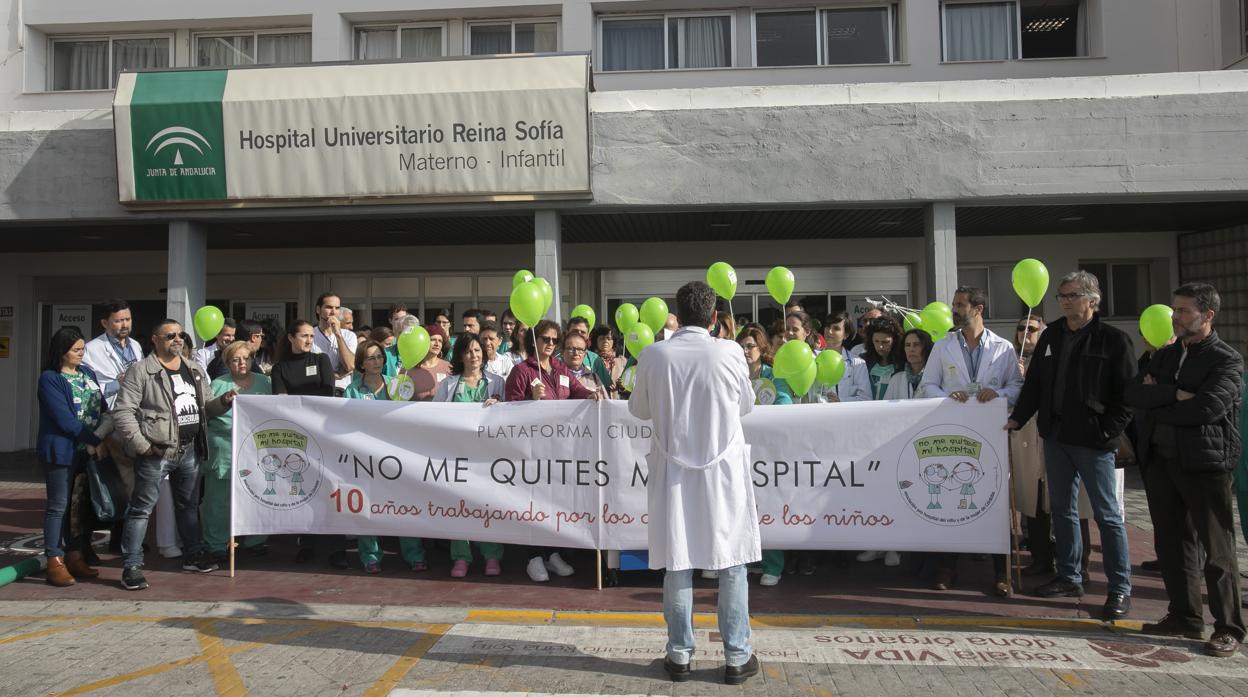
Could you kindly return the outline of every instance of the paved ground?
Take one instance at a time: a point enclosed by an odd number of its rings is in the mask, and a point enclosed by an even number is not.
[[[0,694],[193,695],[397,695],[542,694],[719,695],[1000,695],[1092,694],[1140,697],[1190,695],[1242,695],[1248,693],[1248,654],[1218,660],[1200,655],[1198,642],[1141,637],[1132,622],[1111,628],[1090,621],[983,618],[756,616],[754,641],[764,672],[741,688],[724,686],[713,617],[699,615],[697,637],[701,647],[690,683],[669,683],[660,666],[664,636],[659,616],[645,613],[566,613],[379,606],[177,602],[0,601]]]
[[[1133,697],[1248,694],[1248,653],[1222,660],[1201,656],[1199,642],[1146,638],[1137,633],[1139,621],[1163,615],[1165,597],[1158,576],[1138,569],[1138,562],[1153,557],[1143,492],[1129,482],[1127,507],[1136,588],[1134,620],[1109,627],[1095,619],[1105,591],[1097,553],[1093,555],[1093,579],[1085,599],[993,598],[984,591],[992,577],[988,560],[965,558],[956,590],[942,593],[927,590],[922,568],[910,563],[894,569],[826,557],[815,576],[787,576],[778,588],[751,588],[756,650],[764,661],[764,674],[740,689],[723,686],[713,615],[700,615],[694,681],[676,686],[666,680],[659,665],[664,637],[656,610],[662,593],[657,573],[624,573],[621,587],[595,590],[592,553],[577,556],[578,575],[543,585],[530,584],[517,563],[506,562],[503,577],[451,580],[445,551],[430,543],[431,571],[412,575],[390,553],[381,576],[331,571],[323,563],[295,565],[291,544],[278,541],[267,558],[240,556],[237,576],[180,574],[177,562],[149,558],[150,590],[130,594],[118,588],[120,561],[100,544],[102,579],[66,589],[52,589],[35,576],[0,588],[0,695],[66,694],[395,695],[615,694],[972,695],[1122,694]],[[38,549],[43,487],[36,468],[11,456],[0,456],[0,549],[0,567],[24,556],[22,546]],[[700,613],[713,611],[714,584],[700,580],[694,596]]]

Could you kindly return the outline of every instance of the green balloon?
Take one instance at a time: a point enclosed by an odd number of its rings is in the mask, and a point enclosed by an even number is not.
[[[208,342],[216,338],[224,325],[224,317],[221,311],[215,306],[208,305],[200,308],[194,313],[193,322],[196,333],[202,341]]]
[[[813,361],[807,369],[796,375],[785,378],[793,394],[800,398],[808,393],[816,380],[818,371],[816,364]]]
[[[1160,304],[1154,304],[1145,309],[1140,316],[1139,322],[1140,332],[1148,343],[1155,349],[1165,346],[1173,335],[1172,317],[1173,311],[1170,307]]]
[[[545,316],[549,310],[553,301],[553,289],[545,278],[538,277],[534,277],[531,282],[537,285],[541,291],[543,299],[543,306],[541,312],[541,316]]]
[[[922,328],[922,322],[919,314],[912,312],[906,312],[903,319],[904,330],[908,331]]]
[[[725,262],[720,261],[712,264],[707,271],[707,282],[717,294],[725,299],[730,300],[735,296],[737,281],[737,276],[733,267]]]
[[[417,365],[426,358],[430,349],[430,336],[425,328],[420,326],[412,326],[403,332],[396,341],[400,360],[405,370],[409,370]]]
[[[653,332],[657,333],[665,327],[668,316],[668,307],[663,299],[656,297],[650,297],[643,302],[639,312],[639,321],[649,327]]]
[[[1040,307],[1049,285],[1049,274],[1044,264],[1038,260],[1031,258],[1021,260],[1015,266],[1012,273],[1012,281],[1014,290],[1021,300],[1030,308]]]
[[[839,351],[831,350],[825,350],[818,355],[815,362],[817,367],[817,379],[821,384],[831,387],[837,385],[844,376],[846,367],[843,357]]]
[[[616,326],[622,334],[627,334],[630,329],[639,321],[639,312],[637,307],[630,303],[624,303],[618,307],[615,313],[615,320]]]
[[[594,310],[586,304],[579,304],[571,312],[570,317],[575,318],[579,317],[584,318],[592,330],[596,325],[596,316]]]
[[[805,341],[791,340],[785,342],[775,354],[773,366],[774,376],[786,379],[804,373],[815,361],[814,353],[810,346]]]
[[[636,322],[625,335],[625,343],[629,353],[635,357],[639,357],[644,349],[654,343],[655,335],[653,331],[645,324],[640,322]]]
[[[920,313],[920,319],[923,329],[928,332],[934,341],[938,341],[953,328],[952,311],[944,302],[935,301],[924,307]]]
[[[534,280],[534,274],[527,270],[522,269],[514,273],[512,281],[513,289],[524,283]]]
[[[540,286],[534,281],[529,281],[516,286],[513,290],[510,297],[510,307],[514,315],[522,322],[529,327],[533,327],[545,316],[546,304],[545,296]]]
[[[795,283],[795,276],[788,268],[781,266],[776,266],[769,271],[765,279],[765,284],[772,298],[783,307],[791,298]]]

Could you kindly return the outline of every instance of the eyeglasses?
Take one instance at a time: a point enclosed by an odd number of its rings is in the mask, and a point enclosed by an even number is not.
[[[569,347],[565,347],[564,351],[568,353],[577,354],[583,354],[587,352],[587,348]]]
[[[744,350],[754,350],[759,348],[756,343],[743,343],[741,345]]]
[[[1053,297],[1060,302],[1063,301],[1073,301],[1086,295],[1083,293],[1058,293]]]
[[[558,336],[540,336],[536,338],[541,342],[548,344],[554,344],[558,343]]]
[[[1020,326],[1015,330],[1018,332],[1025,332],[1029,334],[1033,334],[1038,332],[1040,328],[1033,326]]]

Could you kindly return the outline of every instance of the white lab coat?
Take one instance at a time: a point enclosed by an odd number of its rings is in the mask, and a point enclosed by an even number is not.
[[[818,383],[805,395],[800,398],[795,398],[795,403],[826,403],[832,401],[829,396],[835,394],[840,402],[848,402],[869,401],[873,399],[869,371],[864,360],[843,349],[841,353],[845,363],[845,371],[842,378],[836,386],[828,387]]]
[[[684,326],[668,339],[649,346],[640,358],[628,409],[636,418],[652,420],[653,435],[648,456],[649,567],[675,571],[698,568],[716,570],[761,560],[761,543],[753,486],[750,476],[750,451],[742,432],[741,417],[752,410],[754,395],[743,353],[735,342],[714,338],[704,329]]]
[[[909,376],[904,366],[901,371],[894,373],[889,380],[883,399],[888,401],[895,400],[912,399],[920,396],[922,387],[921,384],[916,390],[911,390]]]
[[[116,399],[120,385],[117,378],[126,368],[121,357],[113,348],[105,332],[85,344],[83,363],[95,373],[107,406],[110,410]],[[133,348],[136,363],[143,360],[143,349],[132,336],[127,340]]]
[[[935,344],[925,367],[919,393],[926,398],[946,397],[953,392],[963,390],[972,382],[977,382],[981,389],[990,388],[1007,401],[1007,405],[1012,408],[1019,395],[1023,381],[1014,347],[1011,343],[985,328],[980,340],[983,350],[978,372],[974,379],[969,375],[967,363],[959,338],[961,332],[951,332]]]

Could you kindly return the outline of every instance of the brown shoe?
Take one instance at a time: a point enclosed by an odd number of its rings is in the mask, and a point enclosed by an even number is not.
[[[49,557],[45,579],[48,584],[57,587],[67,587],[75,584],[75,580],[68,570],[67,570],[62,557]]]
[[[1009,597],[1012,592],[1012,587],[1008,578],[1006,577],[998,577],[994,583],[993,592],[1000,597]]]
[[[1238,652],[1240,641],[1226,631],[1221,631],[1216,633],[1204,644],[1205,654],[1216,657],[1229,657],[1234,655]]]
[[[81,551],[68,551],[65,557],[65,567],[74,578],[81,579],[93,579],[98,578],[99,574],[98,570],[90,566]]]

